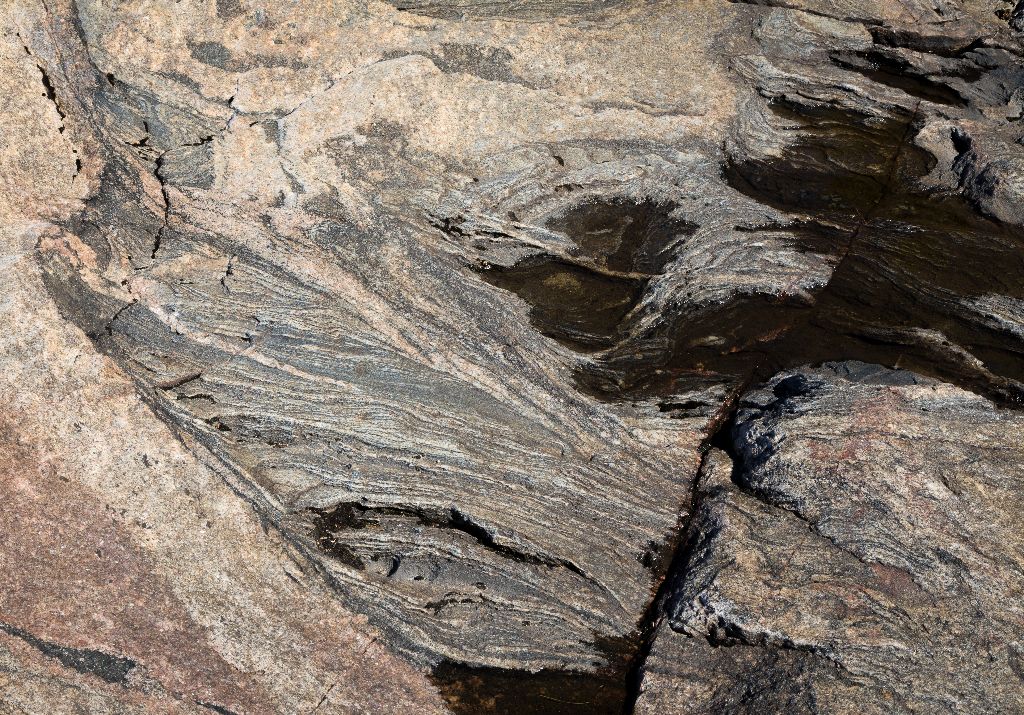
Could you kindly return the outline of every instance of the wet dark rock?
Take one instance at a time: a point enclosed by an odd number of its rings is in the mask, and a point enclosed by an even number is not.
[[[538,673],[525,673],[520,670],[511,670],[461,667],[450,663],[443,663],[432,671],[432,680],[439,688],[447,704],[455,715],[477,715],[483,713],[492,715],[620,715],[625,697],[625,686],[623,680],[605,673],[592,674],[555,671],[542,671]]]
[[[531,319],[541,332],[570,346],[585,350],[615,345],[629,329],[625,322],[639,302],[651,277],[662,274],[687,236],[692,235],[697,226],[672,217],[675,206],[657,204],[651,200],[618,199],[578,205],[547,223],[550,228],[566,235],[575,245],[567,259],[544,255],[527,258],[508,268],[489,266],[480,273],[488,282],[517,294],[531,305]]]

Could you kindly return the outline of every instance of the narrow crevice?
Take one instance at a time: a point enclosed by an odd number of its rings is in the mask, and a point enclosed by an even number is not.
[[[632,715],[641,692],[645,664],[653,646],[660,625],[667,615],[666,607],[674,591],[685,579],[695,541],[693,531],[695,521],[702,507],[702,488],[701,479],[707,468],[707,462],[710,452],[728,439],[727,435],[731,434],[739,407],[740,399],[747,389],[754,375],[753,370],[750,376],[732,390],[729,396],[708,424],[705,438],[699,448],[701,459],[694,475],[688,509],[670,541],[670,555],[667,567],[654,596],[638,626],[638,646],[626,669],[625,678],[626,696],[623,703],[622,715]]]
[[[357,502],[343,502],[327,509],[310,509],[312,525],[311,536],[320,549],[358,568],[366,567],[349,545],[345,544],[339,537],[347,531],[358,530],[377,526],[389,517],[413,519],[420,526],[458,531],[470,537],[481,546],[509,560],[536,565],[564,568],[589,581],[593,581],[579,566],[566,559],[522,550],[496,539],[494,532],[457,508],[437,509],[415,506],[370,506]]]
[[[225,294],[230,294],[231,290],[228,284],[228,279],[234,277],[234,263],[237,257],[233,255],[229,257],[224,273],[220,279],[220,283]]]
[[[140,159],[152,164],[151,173],[159,184],[161,201],[161,222],[153,238],[153,244],[150,254],[150,259],[155,260],[160,249],[167,229],[171,210],[167,178],[164,172],[166,157],[170,149],[161,149],[152,143],[153,136],[148,122],[142,121],[143,136],[139,140],[125,142],[126,145],[136,150]],[[184,144],[181,146],[198,146],[212,141],[212,137],[202,138],[196,144]]]
[[[742,647],[799,652],[825,658],[844,669],[841,663],[831,658],[829,653],[826,649],[819,646],[807,643],[799,643],[789,638],[766,632],[752,632],[738,623],[727,621],[723,616],[712,611],[715,622],[706,638],[707,643],[713,648],[733,648]]]
[[[170,390],[184,385],[203,377],[203,371],[195,371],[179,377],[170,379],[163,382],[155,383],[154,387],[163,390]]]
[[[162,172],[164,165],[166,152],[163,152],[154,159],[154,167],[153,174],[159,183],[163,206],[162,224],[158,229],[154,238],[154,243],[150,258],[155,260],[160,249],[164,235],[168,225],[170,212],[170,204],[166,180]]]
[[[702,455],[698,472],[694,478],[688,513],[679,528],[671,539],[671,556],[667,570],[638,626],[637,646],[625,669],[625,695],[621,711],[623,715],[631,715],[634,711],[641,692],[644,674],[644,667],[653,647],[659,627],[666,617],[665,608],[674,588],[684,576],[686,566],[690,557],[690,550],[685,546],[690,543],[688,538],[694,517],[700,508],[699,475],[704,468],[708,451],[706,448]]]
[[[19,33],[17,35],[25,52],[32,60],[40,74],[45,96],[54,107],[60,120],[58,132],[63,135],[66,130],[66,114],[59,101],[53,81],[44,66],[36,58],[29,47]],[[72,182],[81,173],[82,167],[81,158],[78,154],[78,149],[71,147],[71,151],[75,156],[75,168],[72,174]]]
[[[106,322],[100,330],[94,333],[86,333],[90,339],[95,340],[105,336],[112,336],[114,331],[114,325],[120,318],[122,314],[137,303],[138,299],[136,298],[117,309]]]
[[[41,80],[44,88],[44,95],[54,106],[61,121],[60,131],[63,133],[65,128],[64,123],[66,116],[58,101],[54,85],[48,73],[41,63],[35,58],[28,45],[18,32],[17,36],[22,43],[24,51],[30,57],[31,57],[41,76]]]

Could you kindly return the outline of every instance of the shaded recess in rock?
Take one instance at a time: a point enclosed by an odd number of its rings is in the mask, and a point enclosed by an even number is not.
[[[494,532],[455,507],[441,508],[399,505],[371,506],[355,502],[342,502],[328,509],[309,509],[312,524],[311,535],[317,546],[324,552],[359,570],[365,569],[366,564],[340,537],[350,530],[374,529],[386,533],[399,521],[410,521],[421,527],[456,531],[469,537],[478,544],[503,558],[524,563],[566,568],[585,579],[585,574],[574,564],[567,560],[557,559],[515,548],[498,540]],[[372,557],[375,562],[385,557],[390,561],[401,558],[392,553],[379,553]]]
[[[968,105],[957,92],[941,82],[916,73],[910,63],[896,56],[881,51],[874,50],[865,52],[837,52],[832,55],[832,61],[841,67],[859,72],[872,81],[901,90],[919,99],[945,105],[963,107]]]
[[[483,275],[492,284],[515,293],[531,305],[530,320],[540,332],[569,346],[580,350],[597,349],[611,344],[621,323],[641,298],[644,283],[641,279],[599,271],[550,256],[542,256],[522,261],[512,268],[490,270]]]
[[[494,285],[515,293],[531,305],[531,320],[540,332],[576,349],[591,350],[610,347],[619,337],[629,314],[637,306],[650,279],[663,272],[680,240],[694,232],[696,226],[671,216],[676,206],[647,199],[639,202],[621,198],[581,204],[551,221],[548,228],[566,233],[577,246],[570,259],[546,255],[528,257],[510,268],[492,267],[480,272],[483,278]]]
[[[597,674],[545,671],[536,673],[492,668],[472,668],[446,662],[435,668],[431,677],[455,715],[618,715],[622,712],[625,690],[621,678]]]
[[[994,294],[1024,299],[1024,236],[1019,229],[984,218],[962,195],[924,190],[918,181],[932,169],[935,159],[914,144],[917,118],[913,113],[881,119],[830,107],[805,106],[779,101],[771,109],[797,133],[797,140],[778,158],[729,160],[724,177],[733,188],[792,217],[787,229],[800,250],[835,256],[836,268],[829,283],[809,301],[800,296],[739,296],[728,304],[711,307],[684,320],[669,313],[646,335],[634,336],[600,355],[596,364],[580,371],[581,386],[609,400],[680,393],[722,383],[731,386],[754,383],[793,366],[849,359],[911,369],[977,391],[1004,405],[1020,405],[1024,396],[1024,358],[1017,337],[985,324],[964,308],[964,301]],[[748,230],[778,230],[778,225]]]

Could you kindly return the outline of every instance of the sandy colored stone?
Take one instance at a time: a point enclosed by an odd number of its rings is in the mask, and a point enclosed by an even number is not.
[[[0,712],[528,712],[557,706],[566,712],[1012,712],[1021,706],[1019,450],[1024,382],[1021,188],[1024,98],[1019,3],[972,0],[491,1],[13,0],[2,11],[0,190],[0,531]]]

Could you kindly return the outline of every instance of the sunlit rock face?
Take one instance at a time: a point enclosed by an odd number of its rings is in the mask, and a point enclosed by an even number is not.
[[[779,468],[786,484],[767,487],[765,441],[805,402],[821,422],[792,427],[841,462],[851,412],[874,409],[867,393],[889,395],[871,437],[893,448],[857,452],[866,493],[905,470],[936,475],[975,459],[1020,481],[1004,451],[1020,444],[1017,413],[1024,397],[1023,51],[1013,3],[853,1],[624,3],[305,2],[60,3],[44,8],[26,0],[13,7],[9,57],[33,70],[11,84],[39,104],[38,133],[53,156],[54,193],[20,204],[41,300],[77,329],[193,456],[211,466],[309,581],[368,624],[397,662],[432,670],[436,701],[462,712],[689,712],[742,712],[832,702],[857,709],[939,706],[950,712],[1013,711],[1012,647],[967,698],[941,675],[956,648],[1009,639],[1014,615],[967,638],[972,614],[941,599],[921,548],[938,542],[950,554],[979,540],[988,491],[953,529],[922,514],[900,523],[865,517],[843,478],[822,479],[816,458]],[[877,629],[847,624],[847,612],[821,610],[813,626],[789,623],[779,609],[817,609],[804,590],[773,596],[773,581],[839,569],[853,549],[857,555],[831,587],[847,605],[856,589],[881,589],[892,602],[869,613]],[[998,566],[942,561],[985,593],[984,610],[1023,585],[1007,539]],[[892,614],[912,611],[886,579],[932,593],[921,619],[952,624],[940,638],[921,634]],[[883,513],[919,513],[924,477],[890,493]],[[796,576],[784,558],[808,527],[815,539]],[[45,152],[26,151],[11,166],[43,167]],[[901,561],[868,547],[898,537]],[[998,497],[1009,535],[1020,510]],[[823,499],[811,528],[800,504]],[[911,449],[955,436],[958,447]]]
[[[660,625],[647,664],[637,712],[883,712],[927,710],[938,712],[1001,712],[1021,703],[1020,647],[1016,640],[1023,614],[1012,596],[1022,580],[1021,510],[1015,497],[1024,482],[1024,414],[998,409],[978,395],[912,373],[846,361],[784,373],[744,398],[724,451],[710,451],[698,489],[699,510],[690,525],[685,574],[667,601],[668,618]]]

